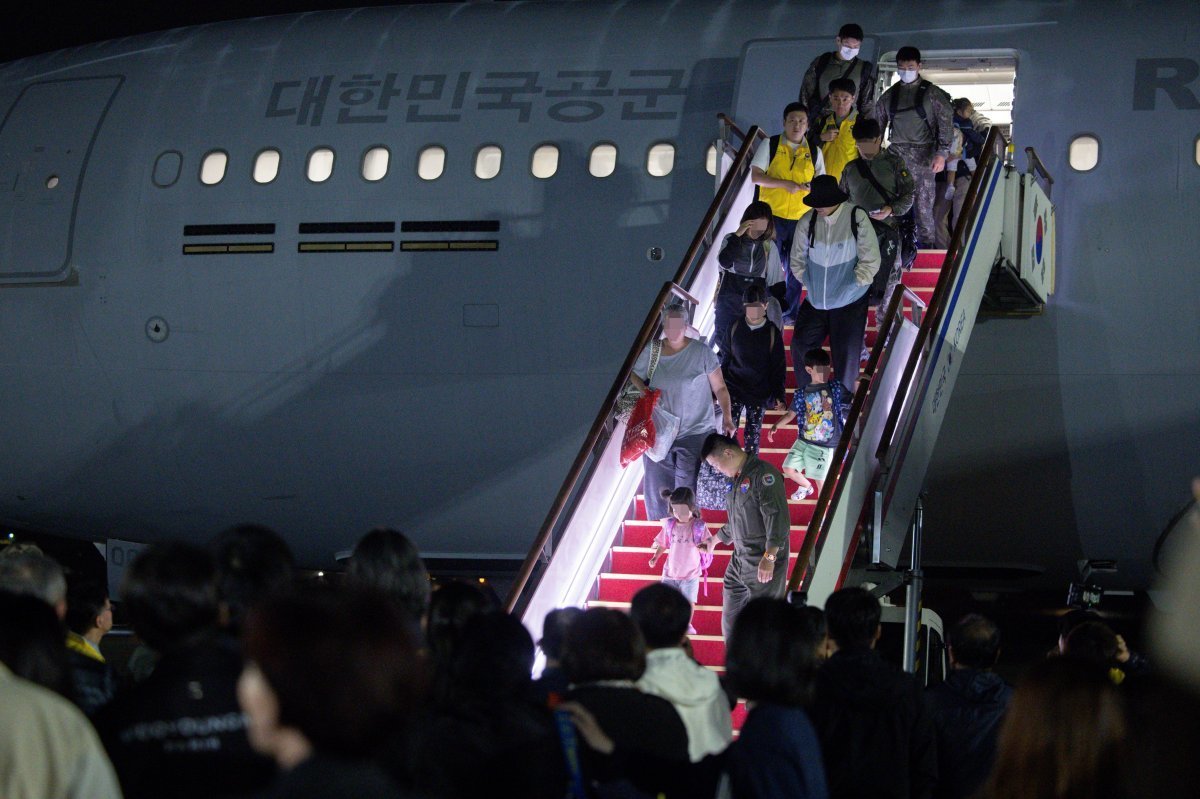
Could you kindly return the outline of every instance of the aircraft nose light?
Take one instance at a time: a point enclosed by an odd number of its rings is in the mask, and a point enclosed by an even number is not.
[[[147,320],[145,330],[147,336],[153,343],[161,343],[166,340],[169,334],[169,327],[165,319],[158,316],[154,316]]]

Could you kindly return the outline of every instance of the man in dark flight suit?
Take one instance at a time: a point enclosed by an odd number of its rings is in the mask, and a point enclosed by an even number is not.
[[[782,474],[776,467],[742,450],[735,439],[714,433],[707,438],[701,456],[715,469],[733,480],[732,489],[727,496],[728,521],[716,534],[720,541],[732,544],[734,551],[724,576],[722,626],[723,635],[728,639],[738,613],[752,599],[759,597],[781,598],[784,594],[788,577],[790,518]]]

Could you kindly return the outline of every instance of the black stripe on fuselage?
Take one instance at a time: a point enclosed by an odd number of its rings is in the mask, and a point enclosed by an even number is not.
[[[183,236],[188,237],[194,236],[237,235],[271,235],[275,233],[276,226],[272,223],[251,223],[249,224],[211,224],[185,225]]]
[[[500,220],[432,220],[430,221],[404,221],[401,225],[401,231],[407,233],[451,233],[455,232],[472,233],[498,232],[500,228]]]

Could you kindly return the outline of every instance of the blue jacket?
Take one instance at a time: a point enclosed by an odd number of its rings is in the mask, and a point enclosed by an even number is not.
[[[795,229],[789,264],[795,277],[807,290],[807,302],[815,308],[823,310],[837,309],[853,304],[868,292],[881,261],[875,230],[866,211],[844,202],[832,215],[832,222],[820,217],[814,209],[800,218]],[[851,224],[851,213],[856,214],[856,235]],[[808,237],[812,227],[812,244]]]
[[[993,672],[965,669],[954,669],[944,682],[930,689],[926,696],[931,709],[937,734],[939,757],[939,781],[935,789],[935,797],[969,797],[979,789],[990,772],[994,760],[998,731],[1014,689]]]
[[[741,730],[739,739],[729,746],[726,763],[733,795],[739,799],[827,799],[828,794],[820,746],[813,726],[804,709],[773,704],[760,704],[750,711]]]

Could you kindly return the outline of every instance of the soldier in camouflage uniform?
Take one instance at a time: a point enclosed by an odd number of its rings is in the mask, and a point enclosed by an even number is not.
[[[859,157],[847,165],[842,174],[840,188],[850,196],[850,202],[867,210],[873,220],[896,231],[898,220],[912,208],[915,194],[915,183],[904,159],[889,148],[882,146],[882,133],[878,121],[871,119],[857,121],[852,130]],[[877,319],[882,322],[880,310],[885,308],[895,286],[901,279],[901,260],[898,246],[891,264],[882,263],[880,268],[889,270],[886,288],[877,306]]]
[[[738,614],[749,601],[758,597],[780,598],[785,594],[788,577],[790,518],[783,476],[776,467],[742,450],[735,439],[714,433],[706,440],[702,455],[712,468],[734,480],[727,498],[728,521],[717,533],[718,540],[732,545],[734,550],[723,580],[722,632],[728,640]]]
[[[933,210],[935,198],[935,175],[944,169],[951,150],[954,125],[951,98],[944,90],[918,76],[922,57],[916,47],[903,47],[898,51],[896,63],[901,80],[884,92],[877,103],[876,116],[884,130],[889,129],[890,150],[904,159],[916,185],[914,208],[917,238],[923,248],[932,246],[936,238]]]

